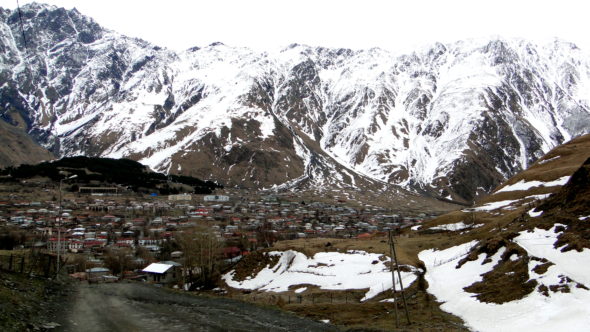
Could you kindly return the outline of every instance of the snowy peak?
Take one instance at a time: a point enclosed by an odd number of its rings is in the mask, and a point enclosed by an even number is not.
[[[367,50],[332,49],[293,44],[282,50],[261,53],[217,43],[177,53],[109,31],[79,13],[45,5],[23,6],[25,32],[31,43],[25,49],[16,13],[2,9],[0,28],[0,91],[2,119],[13,124],[24,122],[31,136],[58,156],[84,155],[134,158],[160,171],[224,180],[229,185],[256,187],[303,185],[369,186],[394,185],[432,196],[470,203],[477,195],[489,192],[502,181],[526,167],[556,145],[589,131],[590,68],[587,55],[573,45],[558,40],[542,46],[521,40],[470,40],[447,44],[438,43],[404,56],[376,48]]]

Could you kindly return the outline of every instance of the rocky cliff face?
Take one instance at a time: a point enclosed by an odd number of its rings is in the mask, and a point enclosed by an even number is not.
[[[16,11],[0,11],[0,117],[11,124],[21,116],[31,137],[58,156],[85,155],[92,156],[131,157],[159,171],[219,179],[230,185],[250,187],[291,186],[378,186],[388,183],[430,195],[469,202],[479,193],[487,192],[558,144],[589,131],[590,66],[587,55],[571,43],[557,41],[543,46],[519,40],[464,41],[446,45],[440,44],[402,56],[378,49],[363,50],[331,49],[294,45],[276,52],[259,53],[218,43],[177,53],[103,29],[81,13],[35,3],[22,8],[27,44],[25,48]]]

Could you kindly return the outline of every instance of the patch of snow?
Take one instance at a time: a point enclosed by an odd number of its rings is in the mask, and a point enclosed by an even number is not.
[[[423,226],[419,225],[414,225],[416,226],[412,226],[411,229],[413,231],[417,231]]]
[[[293,292],[297,293],[301,293],[305,291],[306,289],[307,291],[307,287],[302,287],[297,289]]]
[[[471,225],[466,224],[462,221],[457,223],[451,224],[440,225],[429,228],[431,230],[438,230],[453,231],[457,231],[462,230],[468,228],[475,228],[483,226],[483,224]]]
[[[496,264],[505,250],[503,248],[491,258],[491,263],[482,264],[486,255],[482,253],[476,261],[467,262],[460,268],[456,268],[458,260],[463,256],[458,255],[470,247],[472,242],[440,251],[430,250],[419,252],[419,257],[426,265],[426,280],[429,285],[428,291],[434,295],[442,302],[441,309],[461,317],[469,328],[478,331],[579,331],[586,330],[590,323],[590,291],[576,287],[573,282],[569,282],[570,293],[551,292],[548,297],[536,290],[521,299],[501,304],[485,303],[478,301],[474,294],[463,291],[465,287],[481,280],[481,275],[491,270]],[[532,256],[545,258],[553,263],[542,276],[531,270],[539,263],[534,261],[529,266],[529,275],[540,283],[548,286],[560,283],[563,275],[583,285],[590,285],[590,264],[580,264],[580,262],[590,262],[590,250],[586,249],[582,252],[571,251],[564,253],[552,247],[558,235],[553,228],[548,231],[537,229],[531,232],[521,232],[515,241]]]
[[[546,230],[536,228],[531,232],[521,232],[519,236],[513,240],[522,247],[532,256],[545,258],[553,263],[568,276],[574,280],[590,287],[590,249],[585,248],[582,252],[572,250],[565,252],[561,252],[560,248],[554,248],[554,244],[557,240],[558,233],[555,232],[556,227],[561,224],[556,224],[553,228]]]
[[[579,217],[579,220],[581,221],[588,220],[586,219],[590,218],[590,215],[588,216]]]
[[[548,159],[540,161],[538,164],[544,164],[560,158],[562,156],[555,156],[555,157]]]
[[[514,184],[506,186],[495,193],[514,191],[523,191],[528,190],[535,187],[544,187],[563,186],[569,180],[570,176],[565,176],[560,178],[553,181],[548,182],[536,181],[526,181],[522,180]]]
[[[470,210],[477,211],[490,211],[508,206],[514,203],[520,201],[518,200],[502,200],[504,201],[500,201],[487,203],[479,207],[477,207]],[[465,212],[472,212],[470,211],[462,210]]]
[[[534,218],[537,217],[538,217],[543,214],[543,211],[538,211],[540,212],[535,211],[536,208],[534,208],[530,210],[529,209],[528,214],[529,216]]]
[[[330,290],[369,289],[361,301],[365,301],[370,299],[382,292],[392,288],[391,273],[389,269],[389,258],[381,260],[382,255],[360,251],[356,251],[344,253],[332,252],[317,253],[311,258],[297,251],[290,250],[282,252],[273,251],[268,254],[279,257],[278,263],[273,267],[267,266],[250,280],[238,281],[233,280],[234,271],[230,271],[222,277],[229,286],[235,288],[277,292],[288,291],[291,286],[303,284],[317,285],[322,289]],[[401,272],[404,285],[409,285],[417,278],[413,272]]]

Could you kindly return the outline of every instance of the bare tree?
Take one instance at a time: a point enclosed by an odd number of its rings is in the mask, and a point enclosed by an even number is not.
[[[175,238],[180,247],[183,252],[183,262],[185,283],[191,283],[193,287],[197,285],[212,286],[220,272],[222,261],[221,250],[224,244],[211,229],[204,227],[196,227],[196,228],[185,230],[176,234]]]
[[[128,269],[132,267],[132,262],[133,254],[131,248],[114,248],[108,250],[104,256],[104,260],[105,266],[111,270],[115,275],[119,273],[122,279],[123,277],[123,272]]]

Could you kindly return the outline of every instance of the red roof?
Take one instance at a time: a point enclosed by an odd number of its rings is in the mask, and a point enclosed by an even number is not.
[[[84,246],[87,247],[95,246],[99,246],[103,245],[103,242],[99,241],[88,241],[84,243]]]

